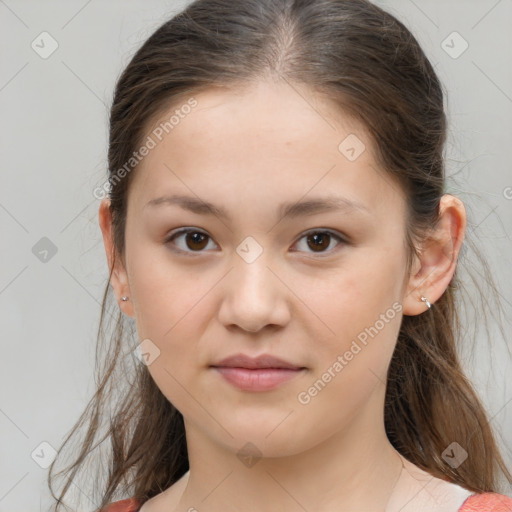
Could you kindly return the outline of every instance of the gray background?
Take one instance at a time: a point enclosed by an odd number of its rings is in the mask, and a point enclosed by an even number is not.
[[[46,471],[34,461],[50,456],[46,443],[58,447],[94,391],[93,368],[95,339],[103,287],[108,276],[106,260],[97,217],[99,203],[92,191],[105,180],[108,109],[116,79],[137,48],[167,16],[187,2],[171,1],[54,1],[0,0],[0,32],[2,39],[2,57],[0,65],[1,152],[0,225],[1,229],[0,304],[2,355],[0,359],[0,512],[42,511],[47,501]],[[466,370],[486,404],[508,463],[512,467],[512,370],[510,334],[512,305],[512,239],[512,193],[511,150],[512,136],[512,0],[471,0],[390,0],[376,2],[402,20],[415,34],[434,65],[448,93],[449,135],[447,150],[449,173],[459,172],[449,188],[467,203],[470,230],[492,266],[507,315],[504,324],[507,340],[496,331],[491,350],[482,335],[472,358],[462,349]],[[46,30],[58,44],[57,50],[45,60],[31,47],[33,40],[42,47],[40,34]],[[465,52],[454,58],[463,47],[454,30],[470,45]]]

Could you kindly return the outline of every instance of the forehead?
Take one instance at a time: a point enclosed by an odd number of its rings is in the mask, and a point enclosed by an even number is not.
[[[387,194],[397,196],[400,192],[389,176],[378,168],[374,158],[372,144],[362,125],[342,112],[333,101],[306,88],[286,83],[259,82],[243,88],[212,88],[187,97],[183,96],[163,113],[147,130],[155,145],[138,165],[130,193],[140,206],[165,190],[176,192],[191,192],[203,197],[213,193],[222,202],[239,198],[271,201],[272,196],[282,202],[284,195],[288,200],[299,199],[311,189],[314,193],[339,190],[347,196],[371,203],[382,200]],[[346,157],[347,144],[362,153],[355,159]]]
[[[213,87],[193,95],[195,105],[192,109],[187,106],[193,96],[181,96],[152,126],[157,128],[173,117],[175,125],[162,136],[170,136],[177,142],[193,144],[195,135],[200,136],[201,143],[218,140],[225,141],[225,134],[229,133],[244,143],[243,150],[253,141],[280,149],[285,141],[285,148],[297,143],[303,146],[304,142],[314,142],[318,152],[328,149],[336,154],[338,150],[338,138],[345,133],[356,133],[362,138],[366,138],[364,126],[353,118],[343,113],[338,105],[330,98],[302,85],[283,82],[259,81],[242,87]]]

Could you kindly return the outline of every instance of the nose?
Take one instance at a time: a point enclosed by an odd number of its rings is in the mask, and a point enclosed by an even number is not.
[[[285,276],[279,276],[279,270],[269,267],[269,262],[262,253],[255,261],[248,263],[241,258],[234,263],[234,267],[223,280],[223,298],[219,313],[219,320],[224,326],[229,327],[237,326],[245,331],[256,333],[267,326],[282,327],[290,321],[290,301],[293,294],[287,286]]]

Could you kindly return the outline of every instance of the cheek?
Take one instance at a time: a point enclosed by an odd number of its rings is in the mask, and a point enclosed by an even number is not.
[[[197,316],[196,308],[200,305],[201,298],[205,296],[213,284],[206,276],[200,279],[192,267],[188,269],[171,264],[170,258],[166,256],[165,250],[151,249],[136,250],[132,253],[130,263],[130,288],[134,298],[137,325],[140,336],[163,340],[170,344],[175,337],[175,333],[186,327],[193,327],[194,323],[190,321],[191,315]]]
[[[321,318],[336,334],[353,335],[359,330],[372,324],[383,314],[401,297],[399,293],[403,275],[400,270],[399,255],[386,255],[382,257],[375,256],[375,251],[369,251],[358,253],[356,262],[349,262],[341,268],[331,274],[324,277],[315,285],[313,293],[308,296]]]
[[[164,254],[156,257],[148,251],[140,251],[132,255],[130,286],[134,296],[137,333],[140,341],[147,339],[154,343],[160,352],[156,367],[150,370],[156,372],[159,365],[178,377],[189,378],[188,374],[204,362],[200,358],[198,346],[212,314],[212,304],[208,297],[219,278],[217,273],[199,276],[193,267],[188,268],[173,266]],[[160,377],[166,381],[165,370]],[[172,386],[172,378],[166,385]]]
[[[401,322],[400,288],[403,276],[403,256],[397,252],[370,249],[358,253],[357,260],[345,266],[323,280],[315,287],[313,296],[314,310],[318,312],[323,325],[329,326],[329,330],[323,327],[317,331],[323,341],[318,346],[318,356],[319,366],[315,372],[321,374],[334,363],[339,355],[345,356],[344,378],[350,379],[349,387],[357,380],[362,372],[372,377],[370,370],[385,379],[385,372],[394,349]],[[374,375],[371,380],[377,380]]]

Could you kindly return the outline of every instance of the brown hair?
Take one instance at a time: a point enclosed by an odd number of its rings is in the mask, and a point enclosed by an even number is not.
[[[115,256],[124,260],[127,195],[136,167],[121,180],[113,178],[144,140],[152,123],[172,106],[210,87],[241,87],[265,77],[301,84],[334,100],[342,111],[362,122],[372,138],[380,167],[398,180],[407,196],[408,212],[407,239],[410,269],[416,249],[415,245],[438,220],[440,198],[445,190],[444,149],[446,126],[442,88],[434,69],[409,30],[396,18],[365,0],[197,0],[159,27],[138,50],[118,80],[111,109],[108,163]],[[389,369],[385,402],[385,428],[391,444],[408,460],[435,476],[460,485],[475,492],[498,491],[498,468],[510,483],[512,478],[499,452],[486,411],[463,372],[455,349],[461,330],[459,307],[464,289],[457,272],[443,295],[427,313],[404,317]],[[102,507],[114,500],[132,496],[143,502],[165,490],[189,470],[183,417],[163,395],[143,364],[134,364],[131,352],[137,342],[133,323],[119,310],[108,281],[105,289],[98,332],[97,356],[97,390],[58,453],[87,422],[87,428],[76,458],[63,472],[66,482],[58,500],[52,488],[54,462],[49,469],[48,482],[58,510],[78,471],[84,468],[87,458],[96,452],[105,472],[96,474],[94,506]],[[461,465],[453,469],[441,456],[450,443],[457,442],[470,454]],[[116,320],[110,339],[104,332],[107,317]],[[478,255],[487,282],[492,282],[486,262]],[[107,439],[111,444],[101,458],[100,450]],[[126,337],[136,340],[128,348]]]

